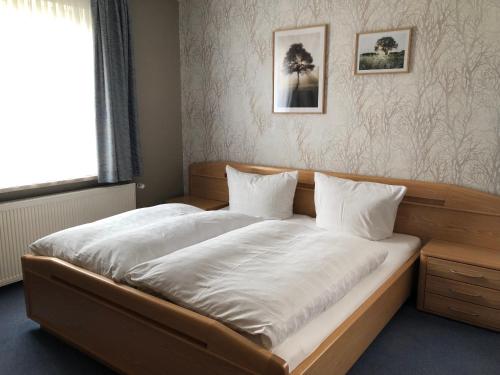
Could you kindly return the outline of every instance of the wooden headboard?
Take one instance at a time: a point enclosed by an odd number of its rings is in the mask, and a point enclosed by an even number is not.
[[[367,181],[407,186],[408,191],[399,209],[395,227],[396,232],[414,235],[419,237],[426,241],[432,238],[491,248],[500,251],[500,197],[474,190],[447,184],[442,184],[410,180],[368,176],[322,171],[324,173],[342,178],[360,181]],[[244,172],[263,174],[272,174],[296,169],[253,165],[230,162],[207,162],[191,164],[189,172],[189,194],[194,196],[221,201],[228,201],[228,191],[225,170],[225,166],[230,165]],[[299,170],[299,179],[294,202],[294,212],[315,217],[314,196],[314,170]]]

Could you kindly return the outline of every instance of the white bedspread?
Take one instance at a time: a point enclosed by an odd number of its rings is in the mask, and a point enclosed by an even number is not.
[[[241,214],[219,211],[204,211],[192,206],[181,204],[167,204],[147,208],[134,210],[91,223],[67,229],[47,236],[33,243],[30,248],[36,255],[54,256],[86,269],[121,282],[126,271],[136,265],[165,255],[177,250],[211,238],[232,230],[260,221],[261,219]]]
[[[387,251],[380,249],[366,249],[366,239],[334,235],[320,229],[283,221],[265,221],[248,226],[134,267],[126,276],[127,282],[147,291],[156,293],[178,304],[216,319],[241,332],[252,335],[268,348],[275,346],[310,320],[339,300],[364,277],[378,267],[386,259]]]

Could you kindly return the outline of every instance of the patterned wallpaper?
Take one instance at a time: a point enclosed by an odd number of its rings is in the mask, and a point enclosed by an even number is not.
[[[185,168],[193,161],[226,160],[272,165],[332,170],[351,173],[386,176],[452,183],[500,194],[500,22],[500,0],[180,0],[180,25],[182,76],[182,112],[184,159]],[[308,115],[272,114],[272,30],[321,23],[329,24],[326,115]],[[395,28],[414,26],[411,74],[353,76],[355,32]]]

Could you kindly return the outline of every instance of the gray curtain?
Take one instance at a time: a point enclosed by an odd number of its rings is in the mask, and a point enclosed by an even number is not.
[[[141,174],[141,166],[137,122],[135,91],[129,16],[127,0],[91,0],[94,37],[95,71],[97,141],[99,167],[98,178],[99,182],[108,183],[127,181]]]

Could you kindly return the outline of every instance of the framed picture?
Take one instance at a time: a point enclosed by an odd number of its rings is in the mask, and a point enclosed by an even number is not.
[[[409,72],[409,67],[411,40],[411,28],[401,29],[362,33],[356,34],[356,57],[355,74],[401,73],[405,73]]]
[[[324,113],[325,70],[326,58],[326,25],[273,31],[273,113]]]

